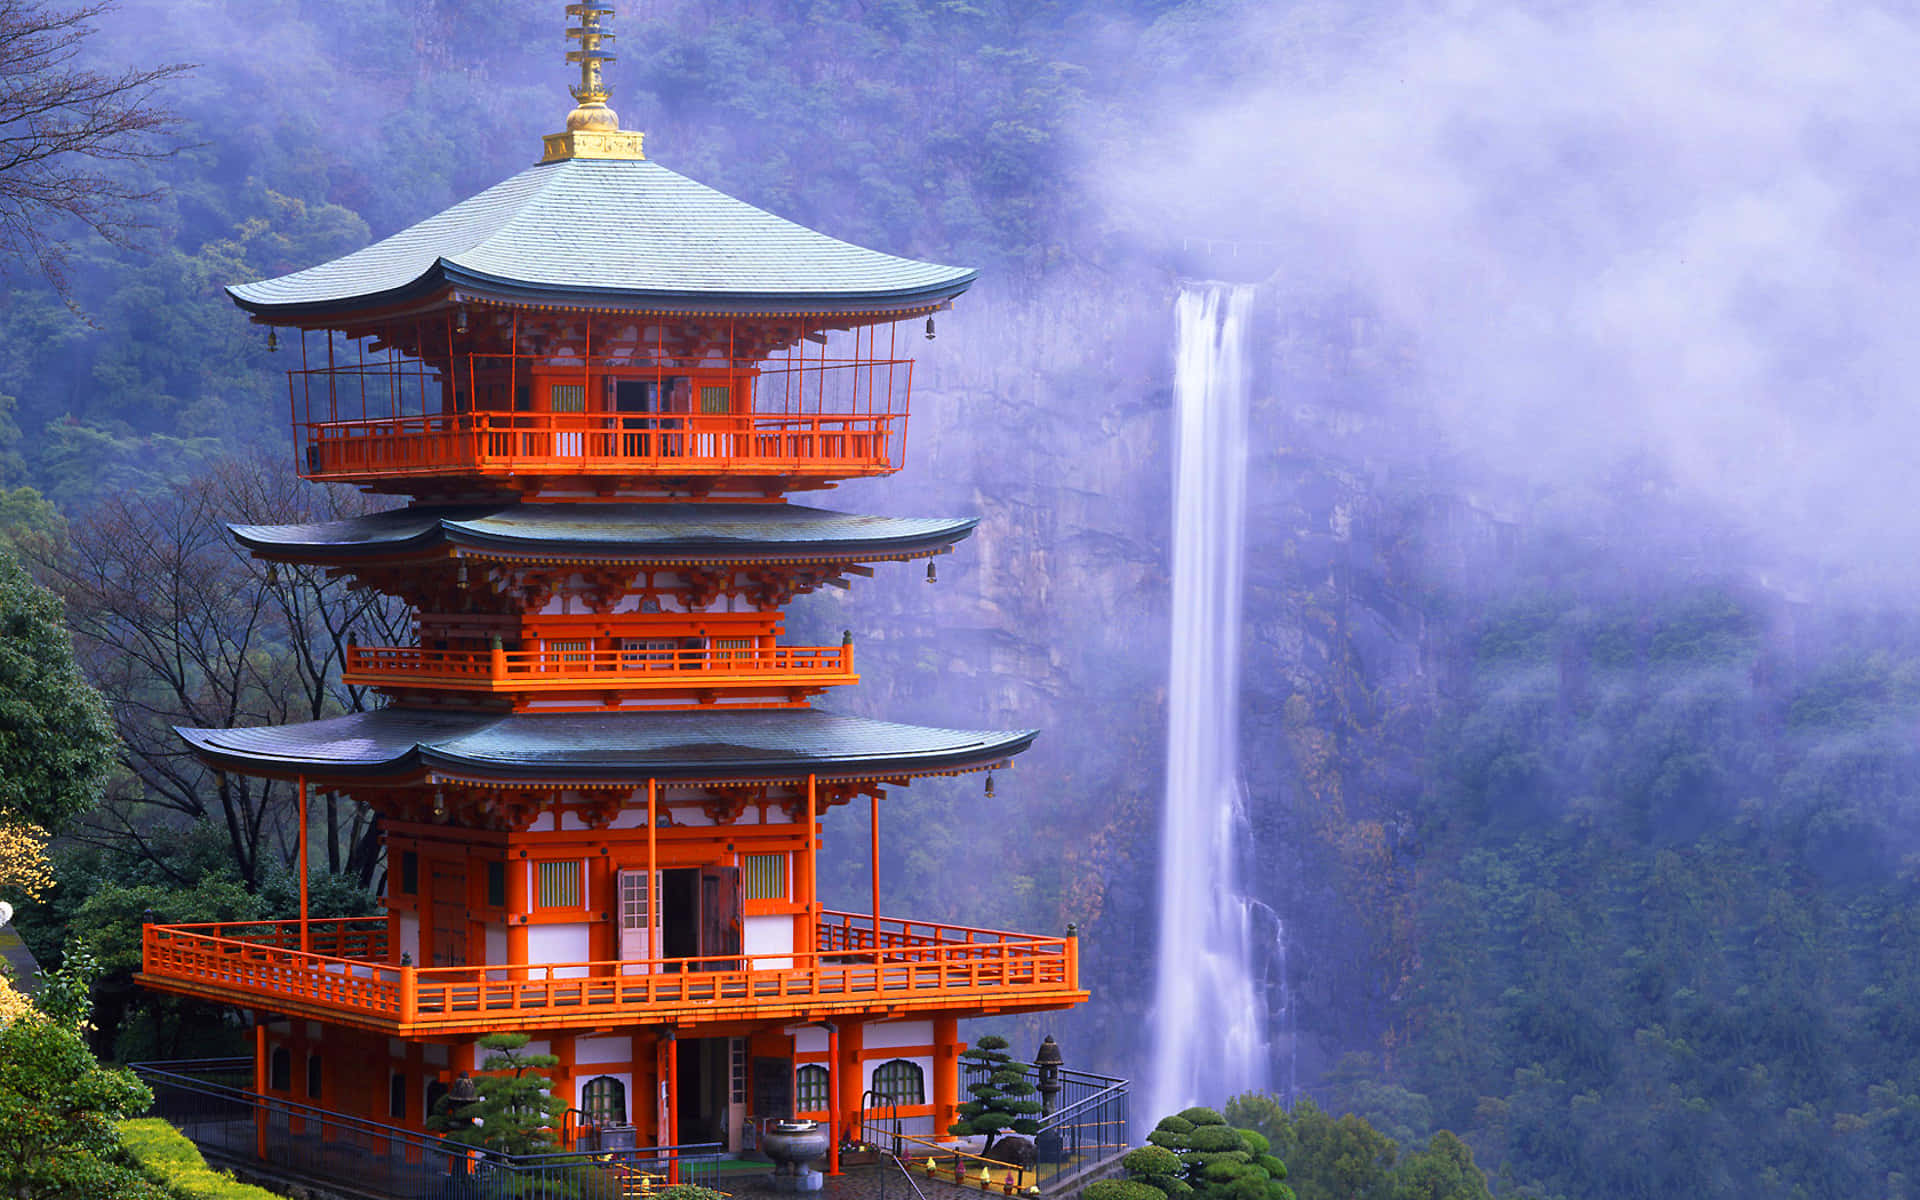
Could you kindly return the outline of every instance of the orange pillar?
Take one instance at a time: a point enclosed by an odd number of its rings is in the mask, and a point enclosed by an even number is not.
[[[841,1175],[839,1147],[844,1131],[845,1110],[842,1090],[839,1085],[841,1080],[839,1026],[830,1022],[827,1026],[830,1081],[828,1092],[828,1129],[829,1143],[827,1161],[829,1175]]]
[[[531,906],[527,852],[523,849],[516,855],[510,855],[506,862],[507,920],[508,924],[506,932],[508,963],[523,969],[529,961],[529,930],[527,921]],[[522,980],[527,979],[527,973],[522,969],[510,973],[511,978]],[[424,918],[420,923],[424,928],[429,922]],[[423,918],[431,909],[423,909]],[[432,898],[428,896],[425,901],[430,903]]]
[[[268,1061],[266,1027],[262,1022],[255,1025],[255,1070],[254,1091],[259,1100],[255,1108],[256,1155],[264,1162],[267,1157],[267,1113],[266,1104]]]
[[[933,1023],[934,1044],[933,1078],[934,1134],[936,1139],[947,1132],[947,1127],[957,1120],[958,1094],[959,1090],[957,1057],[960,1047],[957,1032],[957,1019],[952,1016],[936,1017]]]
[[[880,889],[880,878],[878,872],[879,850],[879,797],[877,791],[870,796],[870,827],[871,859],[870,868],[872,923],[876,969],[881,962]]]
[[[817,776],[810,774],[807,778],[806,841],[806,876],[808,916],[817,925],[819,914],[819,906],[817,888]]]
[[[309,922],[309,899],[308,798],[307,779],[303,776],[298,776],[298,828],[300,948],[302,953],[311,953],[311,944]]]
[[[865,1137],[859,1118],[864,1091],[864,1075],[862,1057],[864,1038],[864,1027],[860,1022],[849,1021],[839,1023],[838,1047],[834,1059],[832,1080],[838,1097],[842,1126],[835,1131],[836,1140]]]

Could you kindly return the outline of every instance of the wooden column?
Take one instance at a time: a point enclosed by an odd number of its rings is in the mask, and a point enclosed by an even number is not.
[[[264,1023],[255,1023],[255,1066],[254,1091],[260,1102],[255,1108],[256,1155],[264,1162],[267,1157],[267,1114],[265,1106],[268,1078],[267,1030]]]
[[[828,1128],[829,1144],[827,1162],[829,1176],[841,1174],[839,1147],[844,1135],[845,1111],[841,1086],[840,1047],[840,1034],[838,1023],[830,1023],[827,1028],[828,1036],[828,1066],[830,1074],[828,1093]],[[811,799],[811,785],[808,793]]]
[[[509,848],[505,869],[507,888],[507,956],[509,963],[518,968],[524,968],[528,964],[530,953],[527,919],[532,907],[529,880],[530,868],[525,849],[515,852]],[[528,977],[524,969],[511,972],[512,979],[523,980]],[[427,925],[432,910],[429,906],[421,915],[421,926]],[[430,906],[432,896],[427,896],[425,902]]]
[[[806,873],[808,915],[811,921],[817,925],[819,914],[819,906],[817,888],[817,776],[810,774],[807,778],[806,837]]]
[[[309,915],[308,786],[306,776],[298,776],[298,844],[300,947],[302,953],[311,953]]]
[[[957,1120],[959,1084],[957,1059],[960,1048],[957,1031],[957,1019],[951,1015],[934,1018],[933,1026],[934,1050],[932,1092],[934,1135],[937,1139],[945,1134],[948,1126]]]
[[[876,970],[881,965],[880,880],[878,871],[879,853],[879,797],[877,791],[870,798],[870,845],[871,856],[870,871],[872,922]]]
[[[833,1058],[831,1083],[833,1093],[837,1096],[839,1125],[834,1132],[836,1142],[849,1138],[865,1138],[864,1130],[858,1128],[858,1118],[865,1088],[863,1067],[864,1027],[859,1021],[838,1022],[838,1046]]]

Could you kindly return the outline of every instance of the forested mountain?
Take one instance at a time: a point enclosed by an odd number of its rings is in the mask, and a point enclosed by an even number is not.
[[[1261,896],[1286,921],[1289,977],[1275,1077],[1412,1145],[1450,1128],[1510,1196],[1905,1196],[1920,1178],[1919,629],[1908,593],[1879,585],[1911,550],[1883,478],[1888,434],[1858,372],[1835,384],[1808,363],[1854,358],[1842,320],[1810,332],[1798,291],[1744,278],[1726,307],[1791,350],[1789,366],[1702,338],[1703,375],[1651,380],[1597,369],[1620,324],[1692,321],[1632,288],[1571,318],[1550,307],[1556,279],[1612,280],[1645,264],[1620,229],[1677,224],[1632,205],[1657,196],[1633,133],[1605,123],[1607,76],[1536,159],[1514,150],[1505,110],[1411,122],[1479,174],[1428,180],[1358,170],[1367,153],[1404,158],[1391,104],[1343,125],[1327,98],[1391,88],[1417,60],[1453,82],[1398,102],[1424,114],[1481,76],[1551,72],[1517,51],[1593,32],[1586,15],[1186,0],[625,3],[611,104],[665,165],[833,235],[983,271],[919,353],[908,468],[901,479],[820,497],[829,507],[985,518],[930,588],[901,570],[798,607],[795,636],[860,630],[863,685],[831,706],[937,725],[1046,730],[990,799],[960,781],[923,781],[887,801],[884,892],[922,916],[1036,931],[1079,925],[1091,1006],[1007,1030],[1016,1046],[1055,1031],[1072,1066],[1137,1075],[1146,1064],[1167,657],[1172,303],[1183,276],[1223,266],[1259,277],[1242,729]],[[286,825],[273,797],[162,760],[164,723],[192,705],[264,720],[364,703],[328,682],[346,628],[390,618],[300,579],[265,576],[228,554],[216,520],[361,503],[262,483],[288,470],[285,366],[220,288],[319,261],[393,232],[527,165],[568,108],[558,0],[123,0],[90,49],[119,62],[197,62],[166,94],[185,122],[140,252],[76,241],[71,304],[17,272],[0,307],[0,483],[37,488],[72,525],[67,552],[21,494],[2,513],[53,569],[132,746],[115,802],[136,831],[163,812],[195,832],[136,845],[105,832],[63,848],[61,893],[24,927],[51,961],[62,921],[101,929],[103,959],[125,974],[140,913],[163,902],[170,920],[233,918],[287,905]],[[1810,486],[1760,437],[1705,465],[1695,444],[1587,432],[1631,416],[1752,408],[1792,447],[1803,426],[1868,448]],[[200,572],[185,616],[209,665],[172,680],[128,668],[111,609],[166,563]],[[1903,205],[1836,168],[1865,136],[1823,149],[1811,177],[1860,218],[1862,257],[1913,231]],[[214,1049],[171,1000],[119,1020],[125,987],[102,1006],[127,1055]],[[350,813],[334,813],[325,904],[352,910],[379,872]],[[1236,192],[1193,166],[1212,124],[1279,165]],[[1743,173],[1742,236],[1793,238],[1796,215]],[[1533,329],[1585,323],[1584,357],[1517,356]],[[1690,6],[1644,33],[1669,49],[1715,24]],[[1412,279],[1378,267],[1390,247],[1466,267]],[[1436,235],[1435,211],[1468,212],[1497,232],[1476,243]],[[1506,314],[1499,341],[1462,336],[1474,308]],[[835,814],[829,844],[864,845],[863,817]],[[1772,517],[1836,512],[1830,545],[1794,523]],[[1772,405],[1774,389],[1803,391],[1820,419]],[[1730,357],[1747,364],[1748,394],[1711,372]],[[856,855],[830,886],[865,894]],[[1863,554],[1876,521],[1896,540]]]

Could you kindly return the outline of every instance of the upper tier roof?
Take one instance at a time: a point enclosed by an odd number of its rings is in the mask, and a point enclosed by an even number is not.
[[[324,523],[275,526],[234,525],[231,532],[248,549],[263,556],[301,561],[336,562],[449,546],[510,556],[567,554],[597,559],[742,562],[812,560],[857,561],[936,554],[971,534],[977,520],[853,515],[789,504],[657,503],[509,503],[448,507],[407,507]]]
[[[340,258],[284,276],[228,288],[238,305],[264,318],[285,317],[288,321],[403,303],[452,288],[463,297],[531,303],[571,303],[668,312],[772,313],[904,312],[934,308],[967,289],[977,272],[878,253],[810,230],[645,160],[575,159],[537,165],[402,232]]]

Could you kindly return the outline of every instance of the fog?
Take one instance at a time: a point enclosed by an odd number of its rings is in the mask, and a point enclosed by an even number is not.
[[[1138,104],[1155,122],[1144,148],[1100,144],[1092,187],[1125,222],[1184,235],[1268,243],[1280,305],[1317,292],[1358,291],[1409,364],[1408,384],[1451,444],[1513,480],[1528,504],[1599,486],[1625,458],[1643,458],[1759,535],[1766,548],[1877,587],[1906,582],[1920,527],[1906,490],[1919,429],[1911,323],[1920,306],[1920,228],[1910,201],[1920,100],[1911,79],[1920,33],[1915,14],[1874,6],[1763,1],[1756,3],[1430,6],[1381,19],[1353,18],[1331,37],[1292,7],[1256,6],[1220,39],[1247,58],[1213,88],[1165,79]]]

